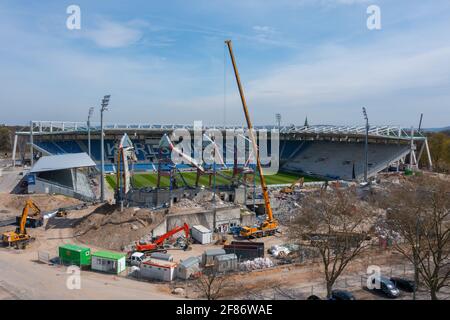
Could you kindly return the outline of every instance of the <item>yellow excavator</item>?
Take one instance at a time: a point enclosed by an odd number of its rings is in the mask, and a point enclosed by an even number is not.
[[[19,225],[15,231],[5,232],[2,238],[4,246],[10,246],[14,245],[16,248],[25,249],[27,245],[33,238],[27,233],[26,228],[27,218],[29,214],[30,208],[34,213],[34,215],[40,215],[41,211],[37,205],[30,199],[28,199],[22,211],[21,219],[20,220]]]
[[[280,191],[281,192],[287,194],[292,194],[294,192],[295,188],[295,187],[298,183],[300,187],[302,187],[304,183],[304,178],[302,177],[292,183],[290,186],[282,188]]]
[[[254,226],[243,226],[239,234],[243,237],[248,238],[261,237],[275,234],[278,229],[278,222],[274,219],[267,187],[263,173],[260,158],[259,151],[254,133],[245,98],[233,52],[231,40],[226,40],[225,42],[228,48],[240,96],[246,120],[250,137],[256,156],[256,165],[258,170],[265,206],[267,217],[260,225]]]

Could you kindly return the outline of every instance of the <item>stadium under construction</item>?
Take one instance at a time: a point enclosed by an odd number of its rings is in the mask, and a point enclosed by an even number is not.
[[[273,126],[255,127],[256,131],[279,132],[278,150],[279,172],[293,175],[312,177],[318,180],[331,180],[360,181],[364,179],[366,167],[368,178],[374,177],[381,171],[400,171],[410,168],[415,169],[422,163],[431,168],[432,164],[427,139],[420,131],[391,126],[378,126],[369,128],[368,132],[367,167],[365,148],[366,130],[364,126],[359,127],[319,125],[309,126],[287,126],[279,127]],[[84,153],[89,154],[93,162],[90,166],[96,166],[101,170],[101,128],[99,124],[90,124],[79,122],[31,121],[29,127],[17,132],[15,136],[12,158],[14,164],[30,159],[32,165],[39,157],[46,156]],[[132,142],[136,158],[131,167],[131,174],[148,173],[157,173],[161,164],[161,154],[167,154],[171,151],[160,146],[161,138],[165,135],[170,136],[176,130],[185,130],[193,134],[195,126],[181,125],[107,124],[104,128],[104,170],[106,174],[117,173],[116,155],[119,141],[126,133]],[[223,163],[214,167],[219,171],[228,171],[236,165],[236,158],[226,156],[228,152],[233,151],[235,146],[230,146],[228,142],[223,141]],[[236,136],[248,132],[243,127],[226,126],[201,127],[201,132],[220,131],[224,137],[231,132]],[[175,169],[183,172],[196,171],[195,165],[183,163],[174,165]],[[159,177],[159,184],[154,183],[153,187],[169,187],[171,179],[164,185]],[[36,174],[31,181],[49,178],[44,174]],[[267,149],[272,150],[272,135],[268,135]],[[190,185],[186,181],[182,181],[183,188]],[[203,140],[202,153],[208,141]],[[275,179],[274,184],[283,184]],[[272,159],[278,158],[272,153]],[[190,156],[195,157],[192,150]],[[223,180],[222,174],[218,179]]]

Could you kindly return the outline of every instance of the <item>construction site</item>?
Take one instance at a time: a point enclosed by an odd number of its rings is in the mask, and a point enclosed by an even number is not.
[[[345,233],[345,241],[354,241],[368,249],[351,261],[333,285],[333,289],[345,290],[358,299],[389,299],[381,295],[374,295],[366,287],[368,265],[378,264],[388,277],[412,278],[415,272],[408,260],[394,249],[400,238],[389,233],[380,221],[386,218],[388,210],[374,200],[417,175],[449,181],[449,176],[433,173],[432,158],[427,138],[419,128],[404,128],[393,126],[343,126],[319,125],[289,126],[253,126],[230,40],[226,42],[247,127],[223,126],[121,124],[82,122],[35,121],[15,132],[12,153],[0,161],[0,229],[4,246],[0,250],[0,299],[197,299],[212,298],[199,285],[204,277],[217,277],[223,280],[215,298],[234,299],[302,299],[331,296],[324,279],[320,243],[325,235],[319,232],[311,238],[295,238],[293,224],[307,207],[305,201],[319,201],[328,194],[337,196],[343,190],[353,190],[356,195],[354,204],[368,215],[363,224]],[[102,113],[114,97],[105,96],[101,103]],[[413,292],[402,292],[399,299],[411,299]],[[427,292],[414,291],[414,295],[426,300]],[[71,281],[74,274],[80,275],[81,283]],[[449,293],[443,289],[438,296],[445,299]],[[343,233],[335,232],[333,236],[339,238]]]

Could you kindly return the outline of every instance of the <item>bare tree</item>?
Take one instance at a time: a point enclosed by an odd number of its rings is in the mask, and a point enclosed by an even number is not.
[[[203,271],[194,282],[193,285],[200,292],[201,296],[209,300],[216,300],[223,296],[224,290],[230,287],[230,280],[228,275],[224,273],[219,273],[213,268],[209,268],[203,270]]]
[[[431,299],[436,300],[438,292],[444,287],[449,285],[450,275],[450,197],[450,186],[449,182],[437,177],[425,176],[415,176],[392,188],[389,193],[385,195],[383,201],[387,211],[386,221],[391,230],[399,235],[401,241],[395,244],[395,249],[405,257],[413,264],[415,272],[416,291],[420,281],[428,289]]]
[[[343,189],[337,188],[329,191],[321,190],[319,194],[311,194],[305,197],[302,202],[302,206],[298,211],[294,219],[289,226],[288,234],[291,239],[300,243],[305,243],[317,249],[322,260],[325,277],[327,292],[327,296],[331,297],[332,288],[338,278],[343,272],[350,262],[358,256],[369,244],[367,235],[371,225],[370,220],[371,215],[369,210],[365,208],[359,200],[354,189]]]

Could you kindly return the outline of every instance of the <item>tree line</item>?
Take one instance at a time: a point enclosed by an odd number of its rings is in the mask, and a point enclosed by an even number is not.
[[[431,154],[433,165],[434,171],[444,173],[450,173],[450,130],[446,131],[434,133],[429,133],[427,136]]]

